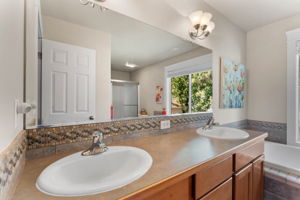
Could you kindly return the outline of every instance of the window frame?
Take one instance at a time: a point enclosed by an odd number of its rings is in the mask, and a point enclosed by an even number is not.
[[[300,146],[299,129],[299,89],[299,85],[300,57],[300,29],[296,29],[291,31],[286,32],[287,42],[287,144],[294,146]]]
[[[164,85],[166,89],[164,90],[165,102],[166,109],[167,115],[171,115],[171,78],[173,77],[191,74],[198,73],[202,71],[207,71],[211,70],[213,74],[212,64],[213,66],[213,59],[212,52],[208,54],[197,57],[184,61],[170,65],[165,67],[165,81]],[[213,113],[210,111],[206,112],[193,112],[196,113]],[[192,114],[190,111],[189,113],[185,113],[188,114]]]

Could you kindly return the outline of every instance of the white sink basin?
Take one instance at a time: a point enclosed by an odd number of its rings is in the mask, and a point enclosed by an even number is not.
[[[216,139],[230,140],[234,140],[245,139],[249,137],[249,134],[246,132],[242,130],[233,128],[223,127],[214,127],[212,128],[207,130],[203,130],[202,128],[197,129],[197,133],[203,136]]]
[[[126,185],[142,177],[150,168],[152,164],[152,157],[145,151],[139,148],[122,146],[114,146],[109,148],[107,152],[101,154],[90,156],[81,156],[81,152],[76,153],[61,159],[50,165],[41,173],[36,182],[36,186],[40,191],[49,195],[58,196],[79,196],[96,194],[116,189]]]

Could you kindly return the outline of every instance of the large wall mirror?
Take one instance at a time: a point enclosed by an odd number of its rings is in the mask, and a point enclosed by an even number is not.
[[[26,115],[26,127],[48,126],[79,123],[89,123],[121,119],[200,112],[211,112],[212,102],[212,51],[208,49],[133,19],[110,10],[105,10],[87,5],[82,5],[79,0],[40,0],[40,5],[36,5],[34,15],[27,14],[26,65],[26,102],[35,105],[35,109]]]

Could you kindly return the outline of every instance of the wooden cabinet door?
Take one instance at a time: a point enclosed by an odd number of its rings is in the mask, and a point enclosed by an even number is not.
[[[264,167],[263,169],[264,156],[261,156],[253,162],[253,167],[252,165],[253,173],[253,200],[263,200],[264,198]]]
[[[234,175],[234,200],[252,200],[253,196],[253,181],[252,164],[250,164],[238,172]]]

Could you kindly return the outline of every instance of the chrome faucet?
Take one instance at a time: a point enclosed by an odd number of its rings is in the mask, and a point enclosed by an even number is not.
[[[82,156],[86,156],[95,155],[106,152],[108,149],[108,148],[103,141],[103,133],[97,131],[93,133],[93,142],[91,146],[86,150],[81,153]]]
[[[207,130],[212,128],[214,125],[218,125],[218,123],[215,123],[215,120],[213,116],[211,116],[208,121],[206,125],[202,127],[203,130]]]

